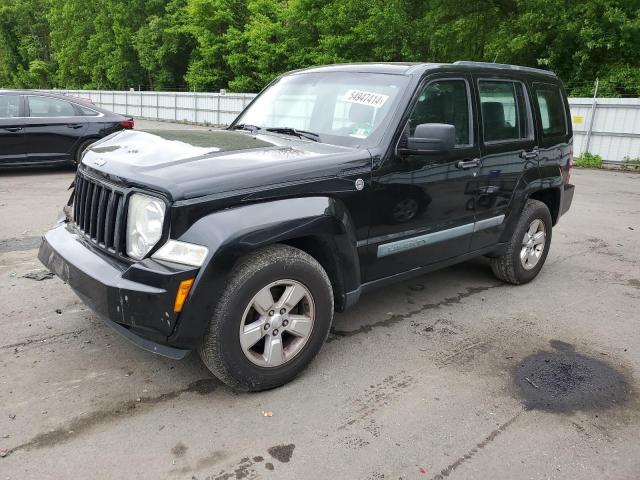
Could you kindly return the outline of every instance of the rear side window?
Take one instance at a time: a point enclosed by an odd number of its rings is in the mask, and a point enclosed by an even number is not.
[[[76,115],[74,107],[71,103],[61,100],[53,98],[29,96],[28,98],[28,102],[30,113],[30,117],[70,117]]]
[[[538,113],[541,121],[543,136],[556,136],[565,135],[567,132],[565,113],[565,108],[561,92],[557,86],[546,84],[534,84],[534,88],[538,109]]]
[[[523,86],[521,82],[507,81],[479,80],[479,87],[483,133],[483,139],[485,143],[496,142],[506,142],[522,140],[530,138],[528,118]]]
[[[413,136],[417,125],[428,123],[438,123],[454,125],[455,129],[455,144],[461,146],[471,144],[469,124],[470,120],[468,91],[466,81],[461,79],[447,79],[434,81],[425,86],[420,95],[409,120],[410,136]]]
[[[12,118],[20,116],[20,97],[17,95],[0,95],[0,118]]]
[[[78,106],[79,110],[80,109],[82,116],[97,116],[100,114],[99,113],[95,111],[88,108],[82,106]]]

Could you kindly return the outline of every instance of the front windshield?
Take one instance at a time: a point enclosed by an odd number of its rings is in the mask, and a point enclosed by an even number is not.
[[[385,74],[334,72],[295,74],[284,76],[262,93],[236,120],[235,125],[244,125],[265,128],[290,128],[316,133],[321,142],[350,146],[366,144],[370,145],[379,138],[383,132],[408,80],[406,76]]]

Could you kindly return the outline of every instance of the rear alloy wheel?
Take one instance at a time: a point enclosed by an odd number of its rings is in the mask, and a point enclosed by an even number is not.
[[[543,255],[546,244],[546,229],[543,221],[537,218],[532,221],[524,235],[522,242],[522,247],[520,253],[520,260],[523,268],[528,271],[536,267]]]
[[[237,390],[258,391],[273,388],[289,382],[307,366],[319,351],[328,335],[333,316],[333,292],[328,276],[320,264],[312,257],[303,251],[286,245],[273,245],[256,251],[239,260],[231,272],[227,285],[216,306],[207,331],[199,348],[200,356],[207,367],[221,380]]]
[[[496,277],[511,284],[524,284],[535,278],[543,266],[549,251],[552,231],[552,219],[548,207],[542,202],[535,200],[528,200],[522,212],[519,220],[510,240],[506,246],[506,250],[502,256],[490,259],[493,272]]]

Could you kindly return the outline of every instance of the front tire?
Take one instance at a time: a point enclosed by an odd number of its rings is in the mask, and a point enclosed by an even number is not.
[[[292,380],[307,366],[319,351],[328,335],[333,317],[333,294],[330,281],[322,266],[312,257],[299,249],[284,245],[273,245],[259,250],[241,259],[232,270],[229,281],[217,305],[199,349],[200,358],[214,375],[233,388],[246,391],[258,391],[278,387]]]
[[[537,276],[545,262],[550,246],[552,234],[552,219],[548,208],[543,202],[529,199],[526,204],[504,254],[501,256],[490,259],[492,270],[497,279],[516,285],[528,283]]]

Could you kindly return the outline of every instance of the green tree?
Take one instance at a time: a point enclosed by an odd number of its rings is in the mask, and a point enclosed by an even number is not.
[[[51,57],[51,50],[49,34],[49,27],[46,17],[46,13],[49,9],[49,0],[5,0],[0,7],[0,85],[12,86],[26,88],[42,88],[50,85],[54,67]]]
[[[215,90],[226,87],[233,78],[228,64],[224,58],[230,53],[229,45],[231,35],[243,30],[247,20],[246,0],[188,0],[186,11],[188,16],[186,29],[193,37],[195,41],[195,47],[192,53],[190,64],[185,77],[190,87],[196,90]]]
[[[195,42],[193,38],[188,32],[185,12],[186,0],[172,0],[167,3],[164,11],[159,15],[151,15],[135,34],[134,45],[140,64],[146,72],[148,85],[150,89],[160,90],[175,89],[183,84],[190,58]]]

